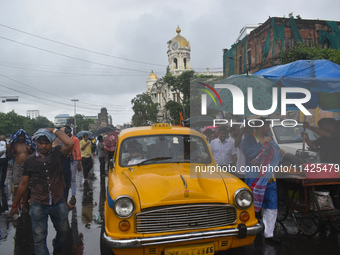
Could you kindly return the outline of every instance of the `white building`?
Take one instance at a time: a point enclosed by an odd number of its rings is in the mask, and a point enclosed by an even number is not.
[[[168,58],[168,62],[167,73],[171,73],[173,76],[177,76],[186,71],[191,70],[190,59],[190,55],[191,47],[189,41],[181,35],[180,36],[181,30],[178,26],[176,30],[177,35],[168,42],[168,48],[167,52]],[[146,90],[150,95],[153,101],[154,102],[159,104],[157,119],[158,122],[169,122],[170,120],[167,112],[165,108],[166,103],[170,101],[181,103],[181,99],[182,95],[179,93],[171,91],[170,86],[162,81],[162,79],[158,79],[157,75],[152,71],[147,80],[147,88]],[[200,72],[194,74],[201,75],[199,74],[208,75],[219,76],[223,76],[223,72],[209,72],[209,68],[206,72]]]
[[[190,50],[191,52],[190,44],[184,37],[180,35],[181,30],[178,26],[176,30],[177,35],[168,42],[168,48],[167,52],[168,56],[168,64],[167,73],[171,73],[172,75],[176,76],[180,75],[183,71],[191,70],[190,63]],[[180,102],[180,93],[172,92],[170,87],[165,83],[162,80],[158,79],[157,75],[152,71],[147,80],[147,92],[150,93],[151,97],[154,102],[159,104],[159,111],[157,117],[157,122],[168,122],[169,120],[165,106],[168,101]]]

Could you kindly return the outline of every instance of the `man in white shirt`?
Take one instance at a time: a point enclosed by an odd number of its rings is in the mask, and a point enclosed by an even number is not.
[[[237,159],[236,155],[237,153],[234,147],[227,138],[228,132],[227,128],[225,126],[221,126],[220,125],[219,130],[218,138],[215,139],[211,141],[210,148],[217,164],[217,165],[222,166],[227,166],[233,163],[237,164],[236,163]]]

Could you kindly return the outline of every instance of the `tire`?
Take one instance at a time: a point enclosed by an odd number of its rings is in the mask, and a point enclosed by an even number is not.
[[[105,231],[105,220],[103,220],[101,228],[100,239],[100,249],[101,255],[114,255],[114,253],[110,248],[106,246],[104,241],[103,239],[103,235]]]
[[[289,200],[288,191],[284,185],[280,182],[278,180],[277,184],[278,202],[278,211],[277,220],[278,222],[282,222],[285,221],[289,213]]]
[[[304,234],[308,236],[313,236],[318,233],[321,221],[320,208],[314,193],[313,191],[308,192],[308,212],[304,211],[305,209],[305,204],[303,188],[299,190],[295,190],[292,197],[294,209],[293,207],[292,211],[293,219],[297,226],[300,231]]]

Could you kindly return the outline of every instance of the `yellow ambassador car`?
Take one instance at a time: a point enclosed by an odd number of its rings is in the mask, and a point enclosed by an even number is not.
[[[252,243],[256,235],[263,231],[263,225],[259,224],[255,217],[252,193],[246,185],[240,180],[227,173],[206,173],[206,169],[216,165],[203,135],[191,129],[183,127],[173,127],[166,124],[154,124],[154,126],[125,129],[120,133],[117,144],[113,170],[109,172],[107,191],[107,199],[105,203],[105,216],[102,227],[100,243],[101,254],[153,255],[192,254],[213,254],[218,251],[247,245]]]

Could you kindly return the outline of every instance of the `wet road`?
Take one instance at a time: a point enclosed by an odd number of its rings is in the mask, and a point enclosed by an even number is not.
[[[69,218],[70,230],[64,254],[84,254],[95,255],[100,254],[99,237],[100,239],[100,223],[103,216],[103,206],[105,198],[106,186],[107,178],[101,178],[99,172],[99,162],[96,156],[93,170],[94,174],[94,178],[90,179],[88,183],[84,183],[81,171],[77,177],[77,193],[76,197],[77,201],[75,209],[69,211]],[[288,217],[286,221],[282,224],[277,223],[276,233],[282,238],[282,244],[278,245],[269,243],[264,240],[262,236],[257,236],[253,244],[245,247],[225,252],[219,252],[218,255],[227,254],[266,255],[302,255],[306,254],[313,255],[325,254],[332,255],[340,255],[340,233],[338,233],[326,225],[320,233],[313,237],[308,237],[300,234],[291,217]],[[9,209],[0,214],[0,228],[1,232],[0,243],[0,255],[15,254],[34,254],[29,215],[24,215],[15,222],[16,228],[14,227],[9,215]],[[55,236],[55,232],[50,220],[47,241],[48,247],[51,253],[53,252],[52,241]],[[1,191],[3,196],[2,205],[6,205],[6,200],[11,206],[11,193],[9,188]]]

